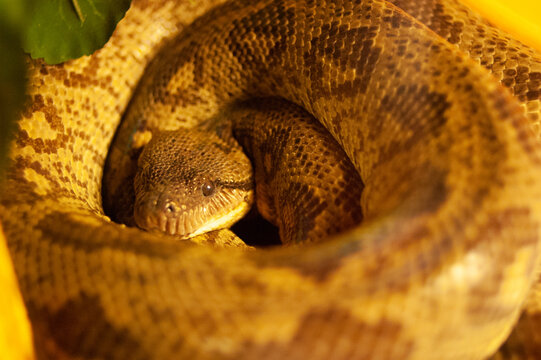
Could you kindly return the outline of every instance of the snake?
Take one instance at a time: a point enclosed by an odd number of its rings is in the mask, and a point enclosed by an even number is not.
[[[536,52],[505,34],[457,1],[305,0],[212,1],[136,0],[105,47],[92,55],[55,66],[29,59],[27,104],[18,121],[0,194],[0,219],[32,330],[35,353],[39,359],[306,359],[444,359],[535,358],[541,309],[539,231],[541,158],[539,139],[540,57]],[[228,229],[197,235],[193,241],[172,241],[172,236],[115,223],[103,212],[102,183],[104,165],[119,123],[158,124],[163,131],[194,126],[218,115],[222,106],[253,97],[278,96],[301,107],[322,124],[341,147],[364,183],[361,200],[362,224],[310,246],[281,246],[251,251],[234,246],[236,236]]]
[[[117,157],[108,161],[109,167],[105,168],[104,181],[112,179],[106,173],[113,170],[117,177],[121,170],[115,164],[126,162],[129,166],[123,181],[115,183],[129,187],[119,192],[128,194],[132,197],[122,202],[129,206],[120,212],[133,213],[133,219],[126,219],[128,224],[134,223],[142,229],[162,231],[183,238],[189,238],[215,229],[226,228],[246,215],[253,200],[255,175],[257,210],[264,218],[279,227],[279,240],[285,245],[323,241],[360,223],[362,219],[360,200],[363,186],[362,181],[340,146],[310,115],[297,106],[278,99],[267,98],[236,104],[204,127],[150,132],[149,140],[135,159],[126,155],[126,161]],[[117,196],[105,193],[104,197],[110,196],[109,203],[116,203]],[[113,144],[112,147],[125,148],[126,144]],[[139,151],[129,151],[135,155]],[[252,163],[255,168],[252,175]],[[130,129],[132,125],[122,128]]]

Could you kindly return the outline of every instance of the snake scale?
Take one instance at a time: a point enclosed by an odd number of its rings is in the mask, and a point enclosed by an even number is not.
[[[508,337],[522,309],[526,308],[508,342],[496,356],[503,358],[533,358],[539,349],[540,289],[531,285],[539,281],[540,252],[539,243],[541,155],[538,140],[541,61],[536,53],[492,27],[456,1],[301,0],[215,1],[136,0],[105,48],[92,55],[54,67],[30,60],[28,104],[20,119],[0,197],[0,218],[31,324],[37,357],[43,359],[481,359],[492,355]],[[112,223],[103,213],[101,201],[102,170],[111,140],[145,67],[158,54],[146,72],[131,104],[147,122],[160,122],[164,128],[191,126],[218,113],[221,106],[250,96],[279,96],[303,106],[330,131],[352,162],[365,184],[361,201],[364,219],[363,225],[318,245],[253,251],[198,245]],[[232,242],[233,234],[226,230],[201,235],[210,244]],[[154,79],[163,86],[150,92]],[[168,65],[161,76],[157,64]]]

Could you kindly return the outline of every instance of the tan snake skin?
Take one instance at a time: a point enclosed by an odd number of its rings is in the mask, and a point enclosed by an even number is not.
[[[393,5],[380,1],[282,0],[236,1],[212,12],[164,50],[153,69],[168,65],[163,75],[156,77],[166,91],[139,91],[130,116],[144,115],[145,121],[172,128],[180,122],[191,125],[218,112],[219,106],[249,95],[279,95],[304,107],[328,128],[351,159],[365,184],[362,202],[364,225],[327,242],[304,248],[282,248],[249,252],[195,245],[111,223],[102,211],[100,190],[103,166],[112,137],[143,69],[164,38],[170,37],[220,1],[136,1],[108,44],[94,55],[54,67],[32,61],[29,83],[29,102],[12,145],[11,162],[0,196],[0,217],[33,329],[37,356],[46,359],[481,359],[493,354],[510,334],[533,282],[538,280],[541,207],[541,152],[528,121],[538,131],[541,67],[538,55],[482,22],[454,1],[395,1],[398,5],[444,36],[440,38]],[[539,347],[528,324],[539,318],[539,291],[532,291],[512,342],[497,356],[533,359]],[[513,91],[516,98],[462,51],[468,52]],[[230,231],[206,234],[209,242],[229,241]],[[142,85],[152,84],[152,67]],[[158,118],[163,113],[175,114],[167,120]]]
[[[260,99],[256,98],[250,101],[236,104],[226,111],[222,122],[231,121],[232,137],[238,140],[253,164],[257,210],[267,220],[279,228],[279,241],[284,245],[315,243],[329,240],[334,236],[358,226],[362,220],[362,210],[360,202],[363,188],[362,180],[341,147],[319,123],[300,107],[279,99]]]

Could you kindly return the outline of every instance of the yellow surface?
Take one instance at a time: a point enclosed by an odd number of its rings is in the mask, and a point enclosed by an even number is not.
[[[20,360],[27,360],[34,359],[30,326],[13,270],[1,225],[0,226],[0,288],[2,291],[0,298],[0,354],[1,359]]]
[[[541,52],[541,0],[462,0],[462,2],[478,12],[496,26],[509,33],[527,45],[532,46]]]

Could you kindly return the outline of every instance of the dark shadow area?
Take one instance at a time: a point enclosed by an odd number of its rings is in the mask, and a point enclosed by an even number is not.
[[[234,225],[231,230],[248,245],[256,247],[267,247],[271,246],[282,245],[281,241],[280,241],[278,228],[263,218],[256,210],[252,210],[250,213]]]

